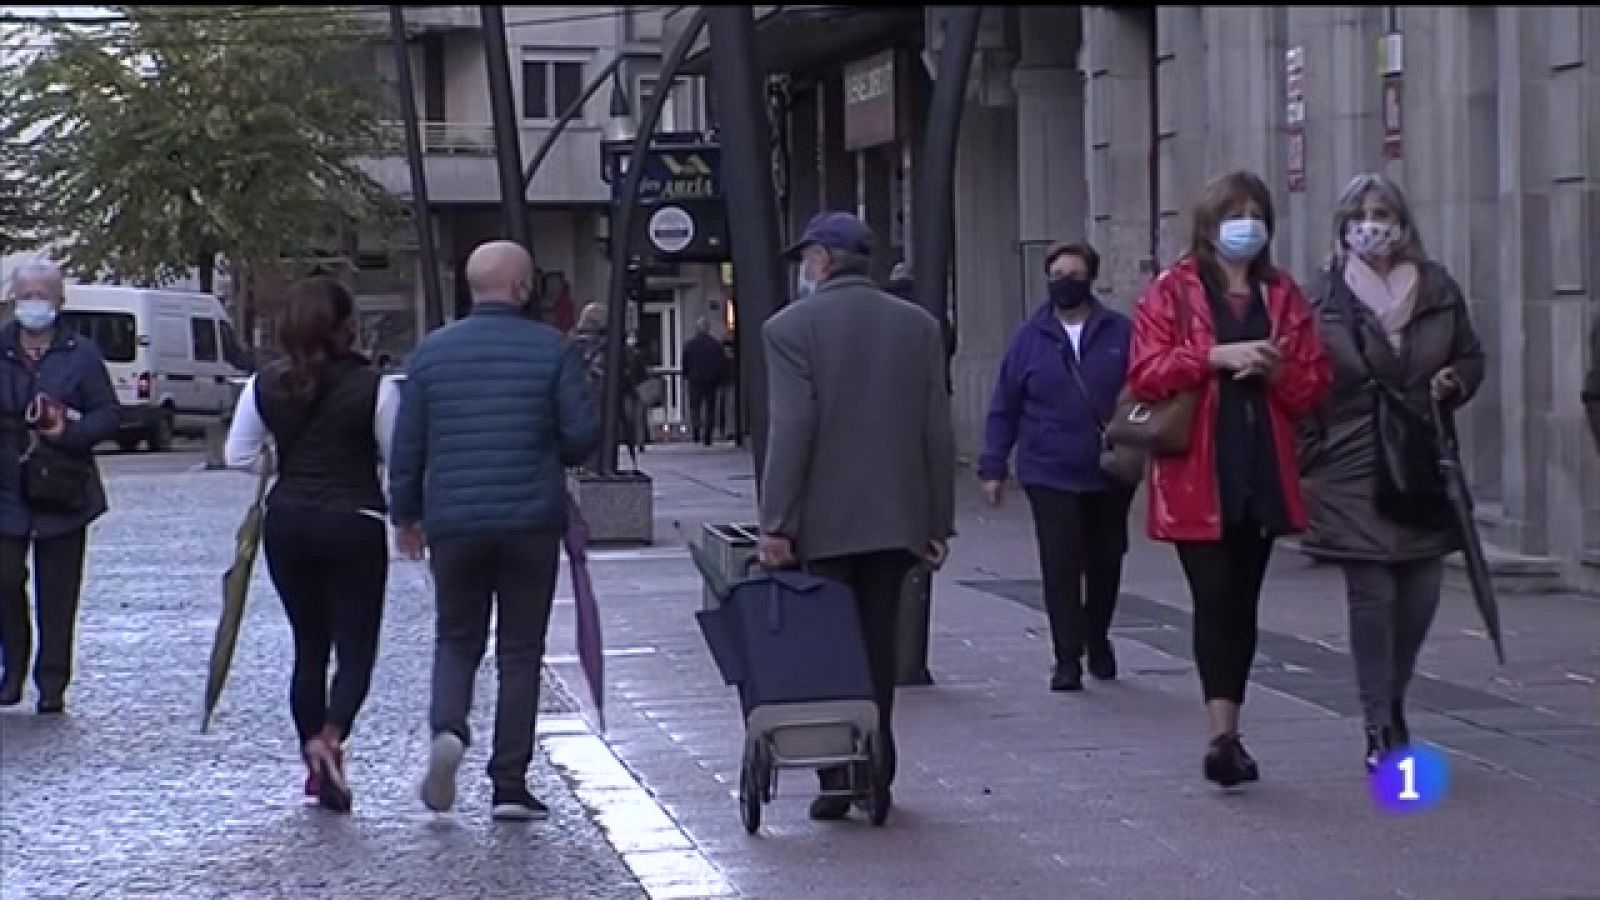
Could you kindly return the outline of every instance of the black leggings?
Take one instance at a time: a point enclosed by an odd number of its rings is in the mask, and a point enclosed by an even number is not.
[[[1265,535],[1257,524],[1226,527],[1220,542],[1179,543],[1176,548],[1192,594],[1194,654],[1206,702],[1225,699],[1242,705],[1257,646],[1259,600],[1272,548],[1272,537]]]
[[[295,657],[290,693],[291,710],[302,744],[332,725],[341,739],[347,737],[367,694],[377,652],[388,568],[387,534],[383,523],[368,515],[270,507],[264,524],[264,545],[269,572],[284,605],[294,637]],[[330,693],[327,672],[331,649],[338,657]]]

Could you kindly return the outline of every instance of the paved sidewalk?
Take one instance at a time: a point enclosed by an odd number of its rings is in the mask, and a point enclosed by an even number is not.
[[[759,838],[744,836],[734,800],[742,726],[732,691],[721,684],[694,623],[701,585],[678,534],[696,534],[701,521],[750,521],[754,486],[747,456],[736,451],[656,446],[641,461],[656,480],[658,546],[598,554],[592,568],[604,607],[611,687],[607,738],[616,755],[671,815],[661,826],[708,859],[724,877],[657,896],[1202,898],[1275,897],[1549,898],[1600,895],[1600,747],[1594,680],[1600,673],[1600,602],[1571,596],[1518,597],[1505,602],[1511,665],[1498,670],[1464,595],[1449,596],[1423,660],[1413,731],[1449,751],[1453,793],[1438,810],[1398,820],[1374,811],[1367,798],[1337,574],[1281,551],[1268,584],[1262,652],[1244,722],[1247,739],[1262,765],[1265,780],[1247,791],[1223,796],[1200,778],[1204,720],[1190,658],[1186,593],[1170,549],[1135,539],[1116,634],[1124,680],[1072,696],[1047,692],[1048,636],[1038,605],[1037,567],[1024,502],[988,511],[965,481],[959,537],[935,591],[934,687],[903,690],[897,711],[902,772],[890,827],[809,823],[804,813],[813,785],[804,772],[784,778]],[[571,647],[570,616],[557,615],[550,646]],[[575,666],[557,665],[561,676],[576,679]]]
[[[231,561],[233,533],[254,483],[248,475],[189,471],[198,455],[110,456],[105,460],[114,511],[94,532],[82,610],[75,685],[64,718],[35,717],[31,690],[25,706],[0,714],[0,896],[7,900],[154,898],[397,900],[405,898],[632,898],[644,896],[635,878],[551,765],[537,761],[533,788],[553,809],[551,822],[511,826],[489,822],[484,745],[472,748],[463,769],[456,813],[438,818],[421,807],[416,788],[426,756],[426,706],[432,635],[432,602],[416,564],[394,565],[374,687],[351,744],[355,813],[342,818],[302,804],[302,769],[286,703],[291,641],[281,607],[260,566],[232,675],[210,735],[198,735],[200,704],[220,596],[220,575]],[[491,733],[493,661],[480,674],[474,732]],[[558,733],[571,726],[570,699],[546,691],[544,730]]]

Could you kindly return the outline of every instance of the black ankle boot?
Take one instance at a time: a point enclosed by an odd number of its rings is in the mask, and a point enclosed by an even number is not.
[[[1403,701],[1397,699],[1394,704],[1392,713],[1393,725],[1393,743],[1395,748],[1403,748],[1411,746],[1411,734],[1404,715]]]
[[[1393,729],[1388,727],[1374,728],[1369,726],[1366,730],[1366,743],[1365,766],[1368,773],[1375,771],[1383,761],[1397,746]]]

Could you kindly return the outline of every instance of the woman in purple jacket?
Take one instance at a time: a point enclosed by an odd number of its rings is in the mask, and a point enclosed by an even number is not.
[[[1016,475],[1032,507],[1055,658],[1052,691],[1082,691],[1082,659],[1086,654],[1091,675],[1103,681],[1116,678],[1116,660],[1108,635],[1118,595],[1133,489],[1104,473],[1099,466],[1102,432],[1126,378],[1131,337],[1130,319],[1099,304],[1092,289],[1099,270],[1099,255],[1087,243],[1053,247],[1046,260],[1050,300],[1014,335],[1001,366],[986,423],[985,446],[978,472],[990,505],[1001,504],[1011,451],[1016,447]]]

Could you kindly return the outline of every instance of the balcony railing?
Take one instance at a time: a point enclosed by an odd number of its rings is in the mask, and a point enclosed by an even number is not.
[[[446,156],[491,157],[495,155],[493,125],[484,123],[445,122],[423,122],[420,127],[424,154]],[[552,125],[536,124],[519,126],[519,138],[525,156],[543,140]],[[404,148],[403,122],[393,121],[387,124],[392,131],[393,148]],[[567,134],[572,135],[595,130],[596,126],[578,122],[568,126]]]

